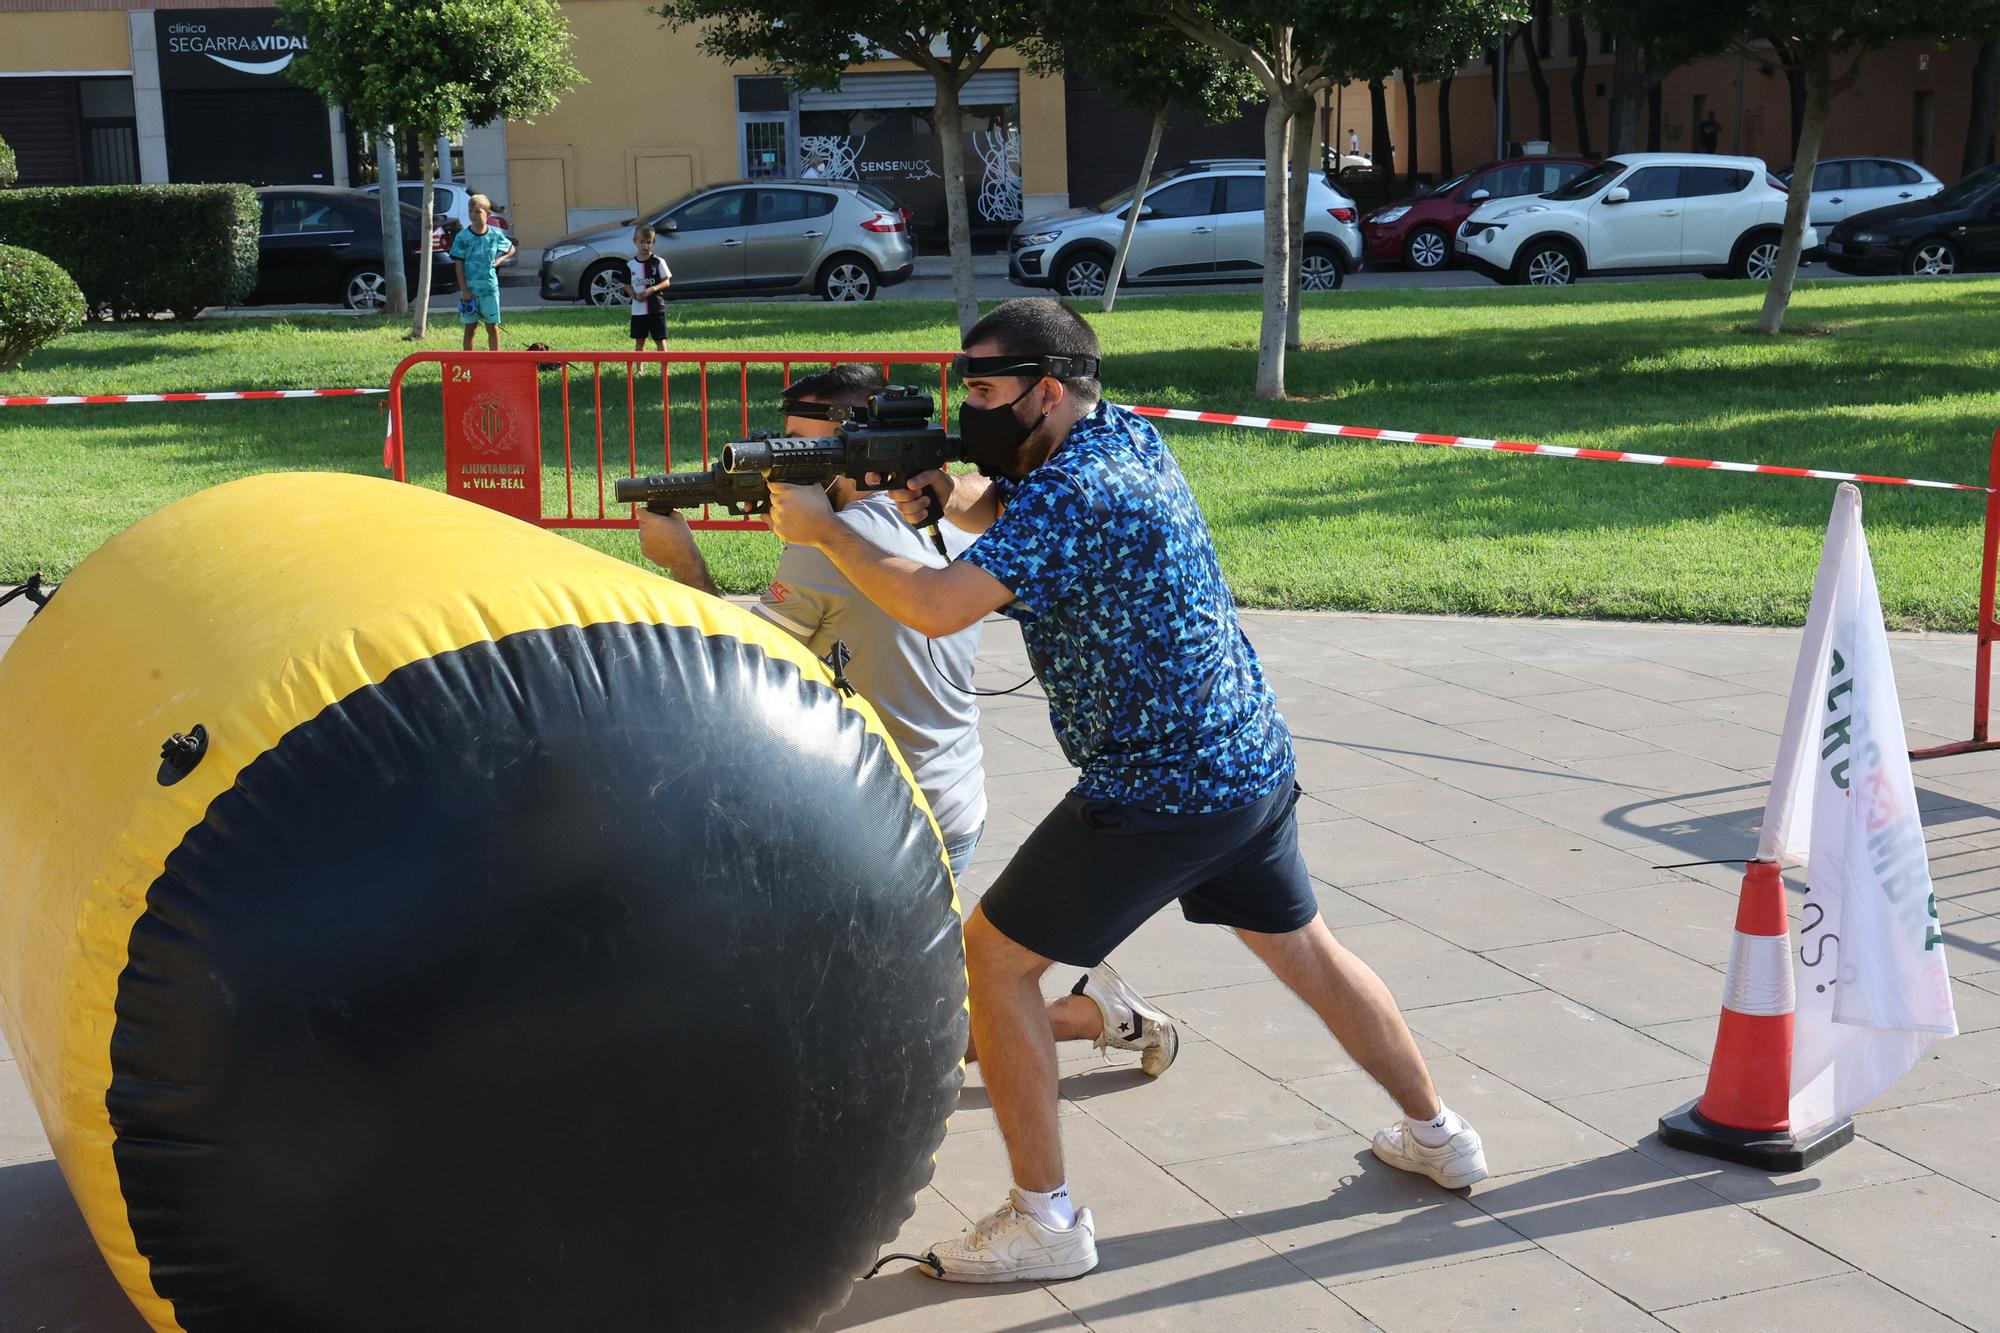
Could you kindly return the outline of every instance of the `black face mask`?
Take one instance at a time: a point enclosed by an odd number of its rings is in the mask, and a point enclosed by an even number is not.
[[[1032,423],[1023,423],[1014,413],[1013,408],[1035,390],[1038,380],[1015,399],[1003,405],[980,408],[965,404],[958,410],[958,432],[963,442],[967,460],[973,462],[982,476],[1005,476],[1017,478],[1013,470],[1021,447],[1047,417],[1046,411]]]

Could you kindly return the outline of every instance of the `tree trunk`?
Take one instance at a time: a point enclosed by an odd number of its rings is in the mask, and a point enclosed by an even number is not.
[[[1286,210],[1289,244],[1292,260],[1288,268],[1287,348],[1302,349],[1301,319],[1303,302],[1301,298],[1305,208],[1312,156],[1311,100],[1308,96],[1297,101],[1290,128],[1289,167],[1287,178]]]
[[[1807,115],[1808,88],[1806,71],[1788,61],[1783,68],[1789,85],[1791,115],[1790,138],[1792,162],[1796,164],[1800,153],[1804,123]]]
[[[1962,159],[1962,174],[1969,174],[1987,163],[1989,146],[1993,137],[1996,103],[2000,103],[2000,40],[1988,39],[1981,43],[1973,72],[1971,101],[1966,141]]]
[[[1453,72],[1448,71],[1439,79],[1436,117],[1439,136],[1439,171],[1441,180],[1448,180],[1455,174],[1454,165],[1450,100],[1454,76]]]
[[[1513,101],[1511,95],[1511,52],[1515,33],[1511,28],[1503,32],[1495,52],[1488,57],[1494,72],[1495,120],[1497,157],[1504,158],[1508,155],[1508,145],[1515,141],[1512,131]]]
[[[1387,109],[1385,84],[1380,77],[1369,81],[1372,146],[1372,162],[1379,175],[1385,178],[1393,177],[1395,150],[1391,138],[1391,128]]]
[[[1290,251],[1287,215],[1286,172],[1291,115],[1282,95],[1274,94],[1268,100],[1265,119],[1264,243],[1262,286],[1262,314],[1255,393],[1261,399],[1282,399],[1285,395],[1285,359],[1291,272],[1295,266]]]
[[[1809,214],[1813,178],[1832,93],[1832,55],[1822,50],[1814,53],[1801,73],[1805,83],[1805,101],[1792,177],[1789,185],[1783,237],[1776,267],[1770,277],[1764,304],[1755,328],[1759,334],[1781,333],[1803,249]]]
[[[1573,59],[1571,79],[1571,97],[1576,129],[1576,151],[1585,158],[1592,155],[1589,122],[1588,100],[1586,96],[1588,45],[1588,34],[1581,16],[1572,12],[1569,18],[1569,45]]]
[[[434,225],[434,188],[436,161],[434,132],[426,131],[419,135],[419,167],[422,186],[420,211],[419,276],[413,307],[412,339],[421,340],[426,336],[434,263],[432,238]]]
[[[1417,80],[1411,71],[1405,67],[1401,73],[1405,105],[1405,168],[1408,192],[1414,194],[1418,187],[1417,179],[1419,158],[1418,145],[1418,133]]]
[[[969,210],[967,205],[961,109],[957,89],[949,73],[936,77],[935,129],[940,141],[948,230],[948,245],[956,317],[962,336],[979,320],[979,310],[972,265]]]
[[[1641,50],[1636,44],[1621,36],[1615,39],[1607,152],[1612,155],[1637,151],[1641,141],[1641,118],[1647,93]]]
[[[1553,142],[1553,131],[1551,93],[1538,50],[1539,34],[1531,23],[1523,32],[1523,48],[1528,71],[1536,100],[1538,120],[1538,138],[1545,142]]]
[[[1150,181],[1156,157],[1172,108],[1170,99],[1162,102],[1156,111],[1132,203],[1128,209],[1123,233],[1110,270],[1101,304],[1101,311],[1108,314],[1113,310],[1118,286],[1137,224],[1141,205]]]
[[[378,205],[384,249],[384,271],[388,286],[388,313],[399,318],[409,312],[407,275],[404,266],[404,251],[394,136],[387,130],[376,132],[375,144],[379,190]]]
[[[1647,95],[1647,151],[1654,152],[1662,151],[1663,122],[1663,82],[1652,78],[1649,72]]]

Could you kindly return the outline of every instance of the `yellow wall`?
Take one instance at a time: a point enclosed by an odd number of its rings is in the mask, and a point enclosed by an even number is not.
[[[120,10],[76,12],[0,12],[0,71],[131,70],[130,37],[126,12]]]
[[[542,192],[562,181],[563,202],[544,207],[550,215],[565,209],[637,209],[666,201],[649,195],[685,177],[692,187],[741,175],[735,79],[763,72],[755,64],[730,65],[699,52],[697,29],[667,30],[647,8],[647,0],[571,0],[563,8],[573,34],[573,60],[589,82],[574,88],[554,111],[533,123],[511,122],[507,127],[511,217],[526,240],[537,244],[554,236],[538,234],[549,222],[539,217],[532,228],[521,219],[522,176],[531,177]],[[1061,78],[1037,78],[1021,71],[1024,192],[1031,195],[1067,192],[1065,94]],[[855,67],[855,72],[908,70],[903,62],[873,62]],[[1021,62],[1013,52],[1000,52],[990,64],[995,69],[1019,68]]]

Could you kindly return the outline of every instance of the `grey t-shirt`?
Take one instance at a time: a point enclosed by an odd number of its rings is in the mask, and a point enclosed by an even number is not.
[[[809,547],[788,544],[782,551],[775,580],[760,598],[758,611],[805,640],[812,653],[825,657],[840,640],[853,656],[846,673],[858,693],[875,707],[924,793],[947,841],[976,831],[987,811],[976,699],[944,680],[970,685],[981,631],[978,624],[932,642],[869,602],[823,553]],[[946,566],[927,536],[908,526],[885,494],[865,495],[839,512],[839,519],[876,548],[937,568]],[[954,557],[974,538],[946,523],[939,526]]]

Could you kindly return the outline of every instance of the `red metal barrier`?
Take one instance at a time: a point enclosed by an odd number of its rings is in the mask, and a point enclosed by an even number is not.
[[[408,481],[404,378],[415,366],[439,365],[447,491],[548,528],[634,528],[637,508],[610,501],[610,478],[707,468],[714,445],[747,436],[752,427],[752,368],[772,368],[780,378],[758,388],[771,396],[758,404],[761,428],[777,429],[776,390],[792,382],[794,366],[812,370],[835,363],[875,364],[895,383],[895,367],[935,367],[940,424],[948,425],[949,352],[790,352],[429,351],[412,354],[397,365],[389,383],[389,426],[383,461],[397,481]],[[730,368],[722,383],[733,381],[735,416],[721,442],[711,436],[711,367]],[[676,439],[675,411],[688,412],[688,398],[674,396],[674,380],[697,382],[693,408],[699,428]],[[553,491],[545,442],[559,430],[562,455],[561,512],[550,512]],[[712,516],[705,510],[690,526],[713,530],[765,530],[763,519]],[[606,473],[607,367],[611,393],[613,450],[622,433],[627,454]],[[653,412],[653,394],[658,393],[658,454],[648,428],[642,467],[640,420]],[[575,430],[584,429],[587,469],[579,497]]]
[[[1992,648],[1996,640],[2000,640],[2000,623],[1996,623],[1996,565],[2000,565],[2000,431],[1996,431],[1990,454],[1979,609],[1976,633],[1972,736],[1967,740],[1911,751],[1911,759],[1924,759],[2000,748],[2000,741],[1989,739],[1989,716]]]

